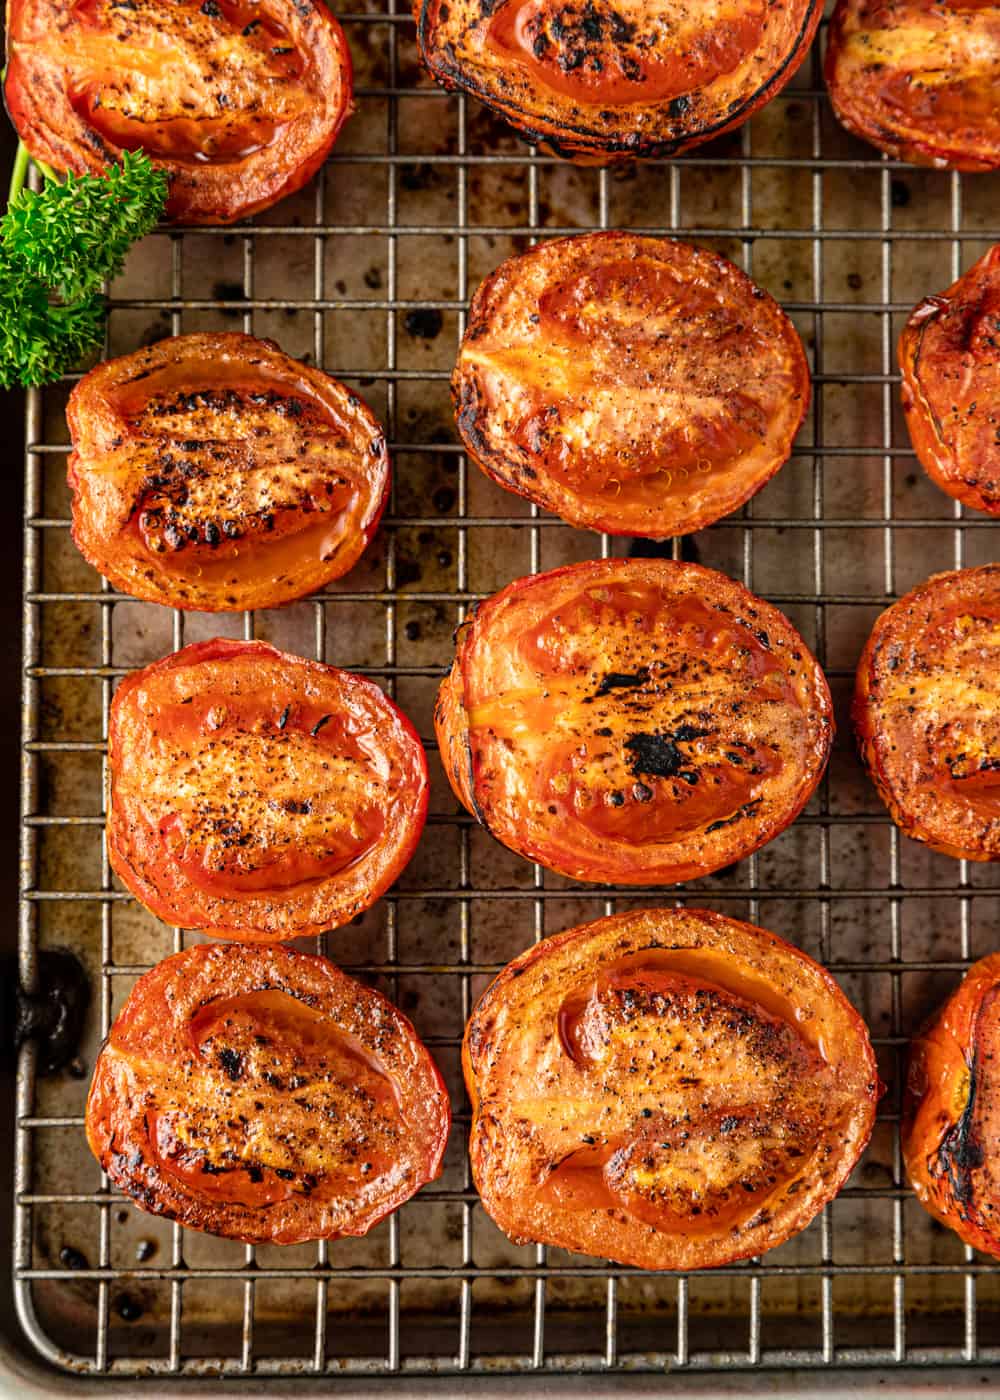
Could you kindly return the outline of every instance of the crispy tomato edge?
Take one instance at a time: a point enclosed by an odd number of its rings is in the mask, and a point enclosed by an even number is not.
[[[204,168],[200,177],[183,163],[153,158],[153,164],[166,171],[171,181],[164,218],[173,223],[200,225],[226,225],[251,217],[297,192],[315,176],[333,147],[345,123],[355,110],[353,64],[347,37],[339,21],[323,0],[292,0],[296,8],[308,4],[317,23],[327,31],[331,40],[333,63],[339,77],[342,98],[328,132],[308,159],[291,168],[277,190],[252,199],[242,195],[243,186],[263,183],[245,178],[241,171],[227,181],[206,178],[204,170],[226,170],[225,165]],[[7,72],[2,82],[3,101],[8,117],[31,156],[66,174],[101,173],[108,165],[120,159],[122,150],[79,121],[79,130],[54,143],[42,117],[36,116],[21,65],[10,58],[10,36],[17,18],[31,0],[8,0],[6,35]],[[210,188],[215,200],[203,196]]]
[[[991,1231],[972,1201],[964,1202],[956,1180],[974,1164],[964,1157],[965,1142],[960,1123],[975,1099],[970,1052],[974,1061],[978,1017],[986,994],[1000,984],[1000,953],[993,953],[974,963],[957,986],[912,1038],[902,1106],[901,1143],[907,1174],[918,1201],[935,1219],[955,1232],[964,1243],[1000,1258],[1000,1225]],[[946,1147],[946,1140],[956,1131],[959,1135],[956,1151]],[[962,1112],[958,1113],[958,1090],[965,1088],[966,1098]],[[931,1168],[940,1163],[945,1168],[936,1172]]]
[[[918,303],[905,324],[898,341],[897,356],[902,376],[901,400],[912,446],[924,470],[934,483],[949,496],[972,508],[992,516],[1000,516],[1000,495],[988,500],[980,488],[966,476],[969,469],[960,461],[955,450],[944,441],[939,420],[925,394],[920,376],[920,359],[923,337],[933,320],[947,311],[954,300],[975,285],[981,272],[990,272],[994,263],[1000,268],[1000,244],[996,244],[943,292],[930,295]]]
[[[788,461],[811,402],[812,380],[804,347],[791,319],[774,297],[725,257],[679,239],[637,235],[621,230],[607,230],[550,240],[507,258],[480,284],[470,304],[466,329],[451,379],[451,393],[457,429],[472,460],[495,484],[552,512],[571,525],[621,537],[658,539],[693,533],[734,512],[759,492]],[[684,514],[679,508],[669,520],[665,509],[661,530],[624,527],[610,506],[603,510],[567,489],[554,485],[540,469],[529,483],[501,448],[495,447],[480,426],[486,411],[479,370],[463,364],[462,349],[489,327],[500,301],[512,286],[516,288],[520,267],[546,250],[569,248],[583,240],[599,247],[649,244],[659,250],[678,247],[713,265],[744,292],[749,303],[764,305],[782,326],[801,401],[801,410],[785,449],[743,489],[720,494],[720,503]]]
[[[964,155],[962,151],[936,143],[930,135],[925,139],[911,140],[888,129],[861,99],[861,94],[856,85],[841,82],[839,67],[840,57],[846,43],[845,32],[848,11],[856,0],[837,0],[829,22],[828,39],[823,68],[825,82],[836,119],[852,135],[894,158],[933,168],[954,170],[966,173],[985,173],[1000,168],[1000,148],[990,160]]]
[[[329,1235],[304,1234],[280,1241],[285,1246],[321,1239],[362,1238],[426,1186],[440,1178],[452,1122],[452,1106],[446,1084],[438,1064],[408,1016],[383,993],[349,976],[328,958],[280,946],[230,943],[197,945],[161,960],[137,981],[98,1051],[85,1108],[85,1133],[90,1150],[103,1169],[139,1210],[178,1222],[186,1228],[250,1244],[276,1243],[271,1233],[224,1233],[197,1219],[199,1213],[224,1215],[231,1207],[216,1203],[202,1204],[192,1197],[192,1211],[187,1218],[169,1208],[165,1200],[144,1194],[142,1201],[136,1197],[127,1174],[115,1170],[111,1151],[98,1140],[97,1129],[105,1123],[91,1104],[98,1104],[104,1087],[98,1080],[118,1021],[129,1011],[134,1001],[161,985],[175,963],[187,964],[194,954],[199,962],[212,957],[214,950],[238,950],[245,955],[276,954],[295,960],[306,959],[314,966],[323,963],[322,972],[333,985],[339,982],[361,988],[369,998],[389,1007],[401,1033],[414,1047],[437,1096],[437,1134],[427,1161],[427,1171],[415,1185],[366,1218],[360,1228]]]
[[[905,619],[941,582],[958,578],[963,574],[988,570],[1000,572],[1000,564],[936,573],[885,609],[877,618],[858,662],[851,715],[858,752],[864,767],[894,823],[906,836],[940,853],[956,858],[984,862],[991,859],[975,849],[933,838],[925,831],[919,818],[910,808],[907,793],[899,793],[889,778],[884,759],[889,742],[882,729],[877,696],[874,692],[880,651],[891,639],[893,631],[906,624]]]
[[[761,927],[705,909],[685,907],[683,914],[712,928],[733,927],[753,941],[765,943],[807,968],[811,976],[818,974],[825,995],[837,1002],[846,1016],[859,1049],[864,1052],[870,1088],[866,1096],[867,1126],[861,1130],[854,1154],[845,1154],[843,1164],[813,1212],[763,1248],[777,1247],[806,1228],[824,1206],[835,1198],[867,1149],[874,1128],[877,1103],[887,1090],[879,1075],[877,1060],[867,1023],[825,966],[788,941]],[[530,966],[575,941],[590,938],[596,929],[622,927],[650,916],[675,914],[675,909],[642,909],[606,916],[544,938],[512,959],[482,992],[473,1007],[462,1040],[461,1064],[472,1113],[469,1136],[469,1155],[477,1189],[487,1210],[486,1198],[480,1185],[478,1154],[473,1151],[480,1104],[477,1069],[486,1051],[472,1043],[480,1037],[479,1021],[488,1017],[510,983],[520,978]],[[604,1256],[615,1262],[656,1272],[679,1272],[694,1267],[721,1267],[760,1254],[760,1243],[753,1243],[705,1266],[683,1262],[673,1266],[650,1267],[635,1259]],[[508,1235],[516,1243],[530,1242],[516,1236]]]
[[[246,945],[280,943],[337,929],[375,904],[391,886],[412,859],[426,824],[430,793],[428,758],[413,722],[373,681],[349,671],[282,651],[265,642],[218,638],[194,643],[122,678],[112,699],[109,721],[106,808],[106,847],[112,868],[134,897],[164,923],[207,933],[216,938]],[[413,747],[413,758],[421,783],[408,841],[401,845],[396,859],[384,866],[375,892],[361,905],[352,904],[336,913],[337,922],[307,923],[286,931],[217,925],[206,920],[176,923],[173,906],[135,872],[128,855],[127,842],[120,846],[114,831],[114,780],[118,756],[118,712],[125,699],[152,674],[203,661],[242,654],[278,657],[323,674],[333,671],[355,683],[388,707]]]
[[[71,494],[71,538],[84,559],[119,590],[137,599],[192,612],[225,613],[282,606],[300,600],[348,573],[356,566],[376,535],[391,494],[393,466],[384,429],[365,399],[328,372],[289,356],[273,339],[256,337],[240,332],[208,332],[168,337],[145,350],[141,348],[102,362],[86,372],[73,388],[67,401],[66,416],[73,448],[67,463],[67,481]],[[346,553],[336,569],[310,580],[305,587],[263,589],[243,596],[236,602],[196,603],[170,594],[169,590],[143,586],[142,578],[116,568],[114,544],[92,535],[87,527],[87,513],[80,501],[80,453],[75,446],[84,418],[92,412],[89,396],[99,396],[126,364],[152,352],[164,352],[178,341],[196,341],[208,346],[235,347],[239,342],[246,351],[263,349],[272,365],[278,357],[292,364],[305,379],[316,385],[322,400],[327,380],[353,398],[352,411],[373,429],[373,440],[379,443],[378,458],[371,457],[372,475],[381,480],[366,519],[356,534],[356,547]],[[107,545],[103,554],[98,546],[102,541]]]
[[[466,91],[507,122],[526,143],[580,165],[601,165],[676,155],[724,134],[745,123],[762,106],[778,95],[792,78],[805,59],[822,16],[824,0],[805,0],[803,21],[791,50],[756,92],[731,113],[721,114],[715,123],[677,137],[649,137],[636,128],[622,135],[609,136],[583,124],[560,124],[534,115],[515,101],[501,101],[473,79],[447,48],[439,48],[435,40],[435,22],[442,0],[413,0],[412,8],[417,30],[418,47],[423,65],[438,84],[449,91]],[[556,95],[552,105],[565,105],[567,100]]]
[[[497,826],[487,803],[477,794],[464,692],[464,661],[478,625],[488,625],[491,613],[519,592],[573,573],[597,571],[610,564],[631,564],[630,559],[612,558],[568,564],[543,573],[519,578],[479,604],[456,632],[456,658],[440,686],[434,714],[435,731],[446,774],[455,796],[486,830],[510,850],[565,877],[585,883],[624,883],[636,887],[676,884],[714,872],[761,849],[795,822],[819,785],[830,759],[836,731],[832,694],[822,668],[790,619],[775,606],[752,594],[734,580],[709,567],[685,562],[682,568],[704,575],[707,584],[719,576],[757,606],[762,603],[779,618],[813,664],[813,683],[810,687],[817,719],[823,721],[823,737],[813,744],[816,755],[814,770],[800,780],[798,800],[785,817],[757,823],[758,838],[745,848],[734,845],[716,864],[691,863],[669,867],[670,874],[665,874],[663,866],[641,878],[593,874],[586,876],[550,860],[547,845],[541,842],[510,842],[508,832]],[[711,596],[711,586],[703,596]]]

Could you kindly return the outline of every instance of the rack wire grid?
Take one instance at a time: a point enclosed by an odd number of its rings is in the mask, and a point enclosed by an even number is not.
[[[997,869],[949,860],[900,839],[855,762],[846,712],[854,664],[877,612],[933,570],[988,561],[994,524],[942,496],[917,468],[899,412],[894,337],[916,299],[944,286],[1000,235],[998,180],[902,167],[848,137],[833,120],[820,79],[819,44],[794,82],[742,130],[677,160],[606,171],[579,169],[533,151],[479,105],[436,89],[421,72],[409,16],[394,0],[342,16],[357,67],[359,109],[316,183],[248,226],[155,232],[139,247],[113,290],[106,355],[167,334],[234,326],[268,336],[360,388],[387,425],[396,465],[392,501],[378,539],[352,574],[321,595],[280,611],[234,616],[184,615],[118,595],[78,557],[69,538],[64,383],[28,397],[25,549],[23,823],[20,976],[37,988],[39,948],[70,945],[85,962],[97,992],[89,1037],[70,1073],[36,1078],[33,1046],[23,1048],[17,1081],[15,1279],[19,1319],[41,1356],[78,1373],[124,1376],[528,1373],[959,1364],[998,1361],[998,1269],[923,1213],[905,1184],[896,1125],[908,1034],[974,959],[995,947]],[[789,612],[831,677],[841,725],[829,773],[804,816],[761,853],[711,878],[654,894],[573,885],[500,849],[456,806],[433,749],[432,697],[450,656],[452,631],[470,604],[518,575],[624,547],[546,516],[469,470],[454,432],[446,386],[471,289],[504,257],[537,239],[600,225],[678,235],[730,255],[786,305],[806,343],[814,368],[812,411],[789,464],[742,512],[664,551],[723,568]],[[83,1143],[84,1092],[98,1044],[138,973],[195,936],[161,926],[114,883],[103,848],[102,768],[109,702],[118,676],[184,643],[215,634],[255,636],[374,675],[416,720],[432,757],[432,815],[418,855],[387,899],[318,946],[389,993],[413,1017],[445,1071],[457,1113],[444,1176],[363,1240],[281,1249],[240,1247],[142,1215],[111,1189]],[[551,1249],[510,1245],[478,1207],[464,1151],[468,1117],[457,1058],[464,1021],[490,975],[535,938],[616,909],[675,900],[742,916],[785,935],[827,964],[870,1023],[887,1089],[870,1149],[844,1191],[803,1234],[760,1259],[690,1276],[647,1275]]]

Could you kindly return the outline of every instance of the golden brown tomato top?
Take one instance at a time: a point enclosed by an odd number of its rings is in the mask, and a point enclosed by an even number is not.
[[[916,1035],[912,1043],[903,1109],[902,1147],[911,1183],[920,1202],[940,1221],[954,1230],[966,1244],[1000,1257],[1000,954],[993,954],[976,963],[933,1019]]]
[[[787,458],[809,402],[809,372],[799,336],[779,306],[728,260],[686,244],[610,231],[547,242],[503,263],[476,292],[452,382],[459,431],[474,459],[495,481],[579,525],[614,533],[662,537],[695,531],[737,508],[764,484]]]
[[[990,565],[936,575],[887,609],[877,621],[858,666],[854,716],[862,757],[895,822],[908,835],[952,856],[982,861],[1000,860],[1000,565]]]
[[[266,207],[302,186],[321,165],[351,107],[351,62],[344,33],[322,0],[58,0],[9,0],[6,102],[12,119],[31,154],[60,170],[99,173],[126,150],[143,150],[170,175],[167,217],[194,223],[227,223]]]
[[[835,113],[848,130],[893,156],[923,164],[969,171],[991,170],[1000,167],[1000,6],[993,0],[838,0],[831,20],[825,74]]]
[[[86,1113],[88,1142],[113,1184],[143,1209],[179,1221],[186,1226],[253,1243],[290,1243],[364,1233],[438,1174],[450,1123],[448,1098],[436,1066],[407,1019],[379,993],[350,979],[326,959],[283,949],[229,945],[200,945],[163,960],[135,984],[97,1060]]]
[[[708,139],[743,122],[790,80],[808,49],[823,9],[818,0],[688,0],[685,4],[617,0],[413,0],[422,57],[434,77],[445,86],[470,91],[513,124],[526,138],[586,163],[671,154]]]
[[[74,450],[69,463],[69,482],[73,492],[73,538],[85,557],[119,588],[137,597],[175,607],[220,611],[278,606],[315,590],[352,568],[376,529],[389,488],[389,460],[383,431],[358,396],[329,375],[288,357],[273,343],[237,333],[203,333],[170,338],[98,366],[83,377],[71,394],[67,414]]]
[[[671,883],[697,877],[741,858],[783,830],[807,802],[827,762],[833,729],[830,695],[820,668],[785,616],[723,575],[698,566],[653,559],[610,559],[575,565],[516,581],[480,606],[459,633],[454,666],[441,687],[435,725],[447,772],[458,797],[503,844],[573,879],[641,885]]]
[[[512,962],[481,998],[466,1029],[465,1072],[474,1111],[470,1150],[477,1187],[490,1214],[517,1242],[538,1241],[650,1269],[709,1267],[763,1252],[802,1229],[842,1185],[869,1139],[880,1086],[865,1025],[828,974],[810,958],[763,930],[706,911],[656,909],[612,916],[547,939]]]
[[[1000,245],[994,246],[944,293],[926,298],[915,309],[901,334],[898,353],[902,376],[902,401],[913,446],[928,475],[945,491],[968,506],[993,514],[1000,514]]]

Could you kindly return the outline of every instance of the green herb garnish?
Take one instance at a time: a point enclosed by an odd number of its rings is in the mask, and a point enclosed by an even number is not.
[[[57,177],[43,166],[46,182],[38,193],[23,188],[30,158],[21,146],[16,160],[7,211],[0,222],[0,386],[36,386],[55,380],[78,363],[83,355],[102,343],[106,308],[101,285],[121,271],[129,247],[153,228],[161,216],[167,196],[167,177],[142,153],[124,153],[120,165],[110,166],[103,175]]]

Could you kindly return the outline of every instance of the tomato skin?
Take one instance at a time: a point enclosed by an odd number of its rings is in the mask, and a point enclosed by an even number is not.
[[[853,711],[854,726],[862,759],[895,824],[908,836],[954,858],[982,861],[1000,860],[1000,720],[996,700],[1000,684],[995,640],[1000,630],[1000,565],[989,565],[935,575],[888,608],[877,620],[858,665]]]
[[[390,886],[413,855],[426,818],[428,787],[426,757],[412,724],[373,683],[362,677],[279,651],[265,643],[217,640],[194,644],[124,678],[113,697],[109,726],[107,847],[112,868],[136,897],[164,922],[229,938],[266,942],[316,934],[342,925],[375,902]]]
[[[869,1140],[881,1086],[865,1024],[827,972],[805,954],[766,931],[707,911],[675,908],[639,910],[604,918],[543,940],[510,963],[481,997],[466,1028],[462,1060],[473,1113],[469,1148],[474,1178],[487,1212],[516,1243],[541,1242],[649,1270],[715,1267],[771,1249],[804,1228],[843,1185]]]
[[[345,34],[322,0],[171,0],[129,0],[127,7],[110,0],[9,0],[5,92],[8,113],[30,153],[61,171],[100,173],[127,149],[143,149],[171,178],[165,217],[192,224],[223,224],[252,215],[301,188],[320,168],[352,106],[352,67]]]
[[[992,954],[975,963],[949,998],[912,1041],[903,1107],[901,1138],[903,1154],[912,1187],[922,1205],[967,1244],[1000,1258],[1000,1178],[997,1161],[998,1126],[1000,1122],[1000,1090],[994,1066],[1000,1049],[1000,954]]]
[[[1000,114],[995,97],[1000,78],[1000,12],[986,0],[953,0],[940,4],[930,0],[838,0],[830,22],[824,74],[835,114],[848,131],[896,158],[938,168],[973,172],[1000,169]]]
[[[251,1243],[288,1244],[364,1234],[439,1174],[450,1125],[450,1103],[438,1068],[407,1018],[380,993],[353,980],[324,958],[275,947],[198,945],[163,960],[135,984],[98,1056],[87,1104],[86,1129],[91,1149],[117,1188],[129,1194],[140,1208],[192,1228]]]
[[[826,680],[802,640],[780,612],[712,569],[660,559],[609,559],[570,566],[516,581],[480,605],[458,633],[455,662],[439,693],[435,724],[445,770],[458,798],[503,845],[572,879],[633,885],[671,884],[700,876],[745,857],[778,834],[805,806],[827,763],[833,732],[832,706]]]
[[[535,502],[574,525],[617,534],[662,538],[698,530],[741,506],[786,462],[809,403],[809,369],[799,337],[781,308],[727,259],[679,242],[612,231],[549,241],[505,261],[476,291],[452,383],[458,430],[475,463],[500,486]]]
[[[120,589],[136,597],[174,607],[218,611],[274,607],[312,593],[354,566],[376,530],[389,493],[390,467],[384,432],[361,399],[331,376],[286,356],[274,343],[238,333],[203,333],[170,338],[105,363],[86,373],[71,393],[66,414],[74,447],[67,475],[73,494],[73,539],[88,561]]]
[[[628,19],[608,6],[566,7],[561,0],[506,0],[486,6],[466,0],[413,0],[421,58],[433,77],[444,89],[468,91],[511,124],[526,141],[583,164],[602,164],[673,155],[739,126],[786,85],[806,55],[823,11],[819,0],[789,0],[769,6],[757,0],[739,0],[724,13],[692,5],[682,9],[652,6],[638,9]]]
[[[943,293],[925,298],[913,311],[899,339],[898,355],[902,376],[902,402],[913,447],[925,471],[942,490],[964,504],[992,515],[1000,515],[1000,337],[1000,245],[995,245]]]

